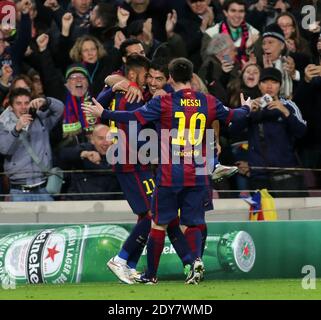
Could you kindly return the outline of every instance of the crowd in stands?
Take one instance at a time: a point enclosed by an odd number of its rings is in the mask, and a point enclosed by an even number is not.
[[[311,0],[69,0],[12,0],[17,10],[16,25],[12,30],[0,23],[0,172],[0,187],[1,201],[14,199],[2,196],[13,191],[24,201],[29,190],[37,190],[41,193],[46,182],[41,165],[37,165],[31,152],[22,152],[30,147],[47,166],[57,166],[66,171],[61,196],[50,199],[121,199],[120,187],[104,155],[112,142],[104,140],[109,128],[84,112],[81,107],[104,91],[105,86],[117,86],[123,79],[126,62],[131,55],[142,55],[153,61],[168,61],[177,57],[185,57],[191,60],[205,90],[214,95],[227,106],[234,108],[240,106],[240,92],[254,100],[255,107],[246,121],[228,126],[220,123],[220,161],[227,165],[237,165],[240,171],[232,178],[213,184],[215,189],[231,190],[220,194],[221,197],[239,195],[242,191],[265,187],[280,191],[276,196],[306,195],[306,190],[321,189],[321,175],[310,169],[321,169],[321,131],[319,125],[321,117],[321,1]],[[125,88],[128,93],[144,101],[146,92],[130,81]],[[314,18],[307,27],[304,23],[305,13],[304,6],[314,7]],[[161,81],[154,70],[152,75],[147,76],[147,81]],[[36,111],[36,116],[25,112],[30,102]],[[263,105],[262,95],[270,95],[273,101]],[[288,193],[281,190],[295,190],[297,193]],[[299,172],[294,168],[308,168]],[[151,84],[149,94],[154,94]]]

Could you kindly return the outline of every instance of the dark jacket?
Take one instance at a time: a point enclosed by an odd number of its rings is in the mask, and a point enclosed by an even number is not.
[[[102,156],[102,162],[98,165],[93,163],[87,159],[81,159],[80,155],[82,151],[96,151],[95,146],[90,143],[84,143],[74,147],[70,147],[61,149],[59,159],[61,168],[68,169],[97,170],[95,172],[72,173],[70,176],[70,184],[68,189],[68,193],[93,193],[89,195],[73,195],[67,196],[68,200],[109,200],[120,199],[123,197],[118,194],[97,194],[100,193],[108,193],[121,192],[121,190],[117,179],[113,173],[111,173],[111,167],[107,162],[105,156]],[[102,170],[109,170],[109,172],[98,172]]]
[[[203,34],[200,28],[201,24],[202,24],[202,20],[199,16],[192,12],[187,4],[185,7],[185,13],[180,17],[178,17],[178,21],[174,29],[175,33],[179,34],[185,41],[188,58],[193,62],[194,66],[194,72],[197,72],[201,66],[202,62],[200,51],[201,45],[202,47],[202,42]]]
[[[167,13],[171,11],[167,1],[161,1],[151,1],[150,2],[145,12],[140,13],[136,13],[132,8],[130,4],[124,1],[124,3],[120,6],[130,12],[129,18],[127,22],[127,27],[134,21],[143,19],[144,20],[149,19],[147,18],[152,18],[152,30],[154,38],[162,42],[166,40],[165,23],[166,23]]]
[[[22,141],[23,136],[27,139],[33,150],[38,156],[42,163],[42,167],[51,168],[52,164],[52,153],[49,141],[49,134],[61,117],[63,113],[63,102],[53,98],[48,98],[49,103],[45,109],[37,112],[37,116],[34,121],[30,124],[27,130],[23,130],[19,133],[14,130],[18,119],[10,106],[0,115],[0,152],[5,156],[4,169],[8,174],[11,182],[18,184],[34,184],[45,180],[45,174],[43,173],[27,151]]]
[[[320,128],[321,110],[321,77],[316,77],[309,83],[302,81],[296,91],[293,99],[300,107],[300,109],[304,118],[307,122],[307,131],[305,137],[304,135],[302,146],[305,147],[312,146],[316,146],[321,147],[321,132]]]
[[[241,130],[248,128],[248,138],[249,144],[248,157],[250,166],[275,167],[290,167],[297,166],[297,160],[295,154],[295,141],[304,135],[306,128],[306,124],[297,106],[290,100],[281,99],[281,101],[290,112],[289,117],[285,118],[279,110],[272,110],[264,109],[256,112],[252,112],[248,118],[244,121],[234,122],[230,127],[231,133],[237,134]],[[258,170],[251,174],[261,174]]]
[[[222,101],[225,105],[229,105],[227,88],[229,83],[234,80],[239,78],[240,68],[239,64],[237,63],[234,64],[234,68],[229,73],[225,73],[222,69],[221,62],[214,56],[208,56],[204,61],[199,70],[198,74],[206,85],[210,93],[215,96]]]

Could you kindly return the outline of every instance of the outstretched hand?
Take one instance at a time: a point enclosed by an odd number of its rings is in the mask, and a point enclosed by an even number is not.
[[[90,104],[86,103],[82,104],[82,109],[86,115],[91,115],[95,117],[100,118],[104,110],[103,106],[94,98],[92,98],[92,100],[94,104]]]
[[[249,106],[250,109],[252,109],[252,100],[249,96],[245,101],[244,95],[242,92],[240,95],[241,104],[242,106],[246,105]]]

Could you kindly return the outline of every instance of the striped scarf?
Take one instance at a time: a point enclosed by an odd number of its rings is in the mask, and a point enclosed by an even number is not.
[[[68,92],[65,104],[64,114],[63,129],[63,133],[64,137],[69,136],[73,136],[77,135],[83,131],[87,132],[91,132],[95,123],[93,117],[88,116],[83,112],[82,108],[82,104],[90,100],[90,98],[88,94],[81,98],[73,96]]]
[[[293,93],[293,81],[290,75],[284,69],[282,61],[282,57],[279,58],[279,59],[273,62],[273,66],[281,72],[282,76],[282,84],[281,86],[279,95],[284,98],[288,99],[292,99]]]
[[[236,29],[236,35],[232,33],[231,29],[226,21],[223,21],[220,26],[220,33],[227,34],[230,36],[234,43],[241,37],[241,42],[240,47],[237,48],[237,52],[236,61],[238,61],[242,66],[241,61],[245,61],[244,62],[248,61],[248,58],[246,54],[246,43],[249,37],[249,33],[247,25],[245,21],[242,22],[239,28]]]

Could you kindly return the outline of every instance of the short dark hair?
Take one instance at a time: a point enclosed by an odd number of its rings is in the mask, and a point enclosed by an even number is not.
[[[130,55],[127,59],[125,66],[125,72],[127,76],[129,70],[136,68],[140,68],[141,67],[146,69],[147,71],[150,67],[150,60],[147,58],[143,56],[136,54]]]
[[[169,64],[169,73],[175,82],[180,82],[185,84],[188,82],[190,82],[193,76],[193,63],[189,60],[185,58],[177,58],[172,60]]]
[[[245,11],[247,7],[247,2],[246,4],[245,0],[225,0],[223,6],[223,10],[228,11],[229,8],[231,4],[236,3],[236,4],[244,6]]]
[[[127,47],[135,44],[141,44],[143,46],[142,42],[137,39],[133,38],[129,38],[122,42],[121,46],[120,44],[120,50],[119,48],[122,57],[127,57]]]
[[[31,92],[25,88],[16,88],[12,90],[9,95],[9,105],[12,106],[15,99],[19,96],[26,96],[30,98],[31,101]]]
[[[117,22],[117,12],[116,8],[113,4],[101,2],[100,1],[97,5],[97,15],[101,20],[104,28],[110,28],[115,26]]]
[[[153,69],[157,71],[162,72],[165,76],[167,80],[169,77],[168,61],[164,60],[166,59],[156,58],[158,59],[153,59],[151,62],[150,69]]]

